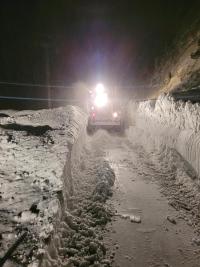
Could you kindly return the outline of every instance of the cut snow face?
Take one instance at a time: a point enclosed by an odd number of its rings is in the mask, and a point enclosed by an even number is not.
[[[190,102],[175,101],[171,96],[165,95],[159,97],[157,101],[148,101],[142,102],[138,105],[135,105],[134,102],[129,104],[129,111],[135,124],[137,129],[141,129],[145,136],[149,135],[150,142],[146,137],[146,148],[152,144],[159,147],[161,145],[166,145],[171,148],[175,148],[194,170],[196,172],[196,176],[200,176],[200,159],[199,155],[200,147],[200,103],[193,104]],[[131,137],[131,128],[128,135]]]
[[[176,101],[170,96],[165,95],[159,97],[157,101],[148,101],[142,102],[137,105],[130,102],[129,111],[134,119],[134,127],[130,127],[127,133],[129,139],[134,145],[136,141],[142,146],[144,150],[149,156],[149,163],[153,166],[147,170],[145,175],[150,177],[153,169],[155,172],[154,177],[158,179],[162,185],[162,191],[169,199],[169,203],[172,207],[181,212],[180,217],[187,220],[194,227],[196,232],[200,235],[199,214],[199,207],[200,203],[199,192],[200,162],[199,152],[200,150],[200,135],[199,130],[200,124],[200,105],[188,102]]]
[[[25,265],[30,267],[69,266],[110,266],[111,262],[106,257],[106,249],[102,240],[102,235],[106,223],[110,221],[113,214],[112,209],[106,204],[106,200],[112,195],[112,188],[115,178],[115,174],[105,159],[101,149],[96,145],[94,147],[89,137],[86,143],[85,135],[86,117],[79,108],[70,107],[49,110],[13,112],[0,118],[1,160],[0,184],[1,206],[0,228],[1,234],[1,258],[13,244],[20,243],[19,248],[14,251],[12,258],[8,262],[8,266]]]
[[[111,266],[111,260],[106,258],[106,248],[103,241],[103,234],[106,223],[111,221],[113,212],[110,206],[106,204],[106,200],[112,195],[112,188],[115,178],[115,174],[104,157],[104,153],[102,151],[102,147],[97,145],[96,142],[88,137],[86,144],[80,154],[80,150],[73,153],[72,168],[72,176],[74,187],[74,193],[71,199],[71,208],[64,212],[62,219],[52,240],[51,249],[44,253],[44,259],[42,263],[43,267],[52,266],[103,266],[107,267]]]
[[[64,171],[67,159],[69,161],[72,147],[79,135],[84,129],[86,120],[85,116],[80,109],[70,106],[68,107],[49,110],[12,112],[9,116],[1,116],[0,121],[0,147],[1,151],[0,160],[0,195],[1,201],[0,206],[1,214],[0,221],[1,243],[1,258],[9,247],[27,230],[27,234],[19,251],[14,258],[22,263],[26,263],[34,259],[38,244],[45,244],[53,232],[54,228],[55,219],[61,216],[60,200],[59,199],[66,182],[71,183],[70,172],[66,177]],[[63,195],[68,194],[67,190]]]

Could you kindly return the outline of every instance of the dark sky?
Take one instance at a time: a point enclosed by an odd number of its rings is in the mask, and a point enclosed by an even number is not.
[[[46,78],[45,73],[45,45],[48,45],[48,52],[50,64],[50,82],[56,84],[69,84],[79,81],[90,83],[100,80],[110,83],[126,85],[143,82],[150,77],[154,67],[155,58],[159,57],[170,43],[176,34],[183,26],[185,21],[190,21],[196,14],[197,6],[200,1],[190,0],[151,0],[143,1],[109,0],[105,1],[69,0],[32,0],[0,0],[0,27],[1,31],[0,52],[0,80],[36,83],[45,83]]]

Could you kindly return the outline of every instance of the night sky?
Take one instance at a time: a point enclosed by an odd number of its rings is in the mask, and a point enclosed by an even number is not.
[[[57,0],[53,1],[1,0],[0,17],[1,40],[0,45],[0,81],[35,83],[46,83],[45,69],[47,56],[49,60],[50,72],[50,84],[70,85],[79,81],[91,84],[100,81],[110,84],[129,85],[147,82],[153,71],[155,59],[161,57],[176,35],[180,31],[198,15],[199,1],[191,0],[175,0],[123,1],[119,0],[95,1]],[[34,93],[30,90],[25,90],[19,87],[14,88],[0,86],[1,94],[19,95],[28,96]],[[37,94],[43,95],[41,89]]]

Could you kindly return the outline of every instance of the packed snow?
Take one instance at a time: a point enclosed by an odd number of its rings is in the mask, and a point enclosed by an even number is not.
[[[11,112],[4,111],[0,116],[0,132],[1,166],[0,179],[1,215],[0,219],[1,239],[1,258],[7,250],[24,232],[28,233],[19,249],[14,254],[15,263],[9,262],[9,267],[15,266],[16,261],[34,267],[65,266],[111,266],[114,255],[106,256],[106,248],[102,239],[106,223],[110,221],[114,215],[136,224],[143,224],[143,218],[136,214],[122,213],[116,214],[112,207],[105,202],[112,194],[112,189],[115,179],[115,174],[111,168],[113,163],[107,154],[119,149],[119,154],[115,155],[119,165],[116,169],[126,163],[134,174],[148,181],[159,180],[162,192],[169,199],[169,204],[179,212],[179,217],[187,221],[195,230],[193,243],[197,244],[200,236],[199,210],[200,204],[199,184],[200,168],[199,150],[200,142],[200,105],[187,102],[176,101],[169,95],[159,96],[157,101],[147,101],[139,103],[130,102],[128,106],[130,125],[126,136],[117,137],[117,133],[112,135],[100,130],[92,136],[86,136],[86,115],[78,108],[72,106],[50,110]],[[176,224],[177,218],[168,215],[165,219],[172,224]]]
[[[106,254],[106,248],[103,241],[103,234],[105,230],[105,225],[110,222],[113,215],[113,211],[109,205],[107,205],[106,200],[112,195],[112,191],[111,187],[114,185],[115,175],[105,158],[102,152],[101,146],[98,146],[93,138],[87,137],[87,142],[82,148],[82,150],[77,151],[80,155],[74,155],[72,162],[73,193],[71,200],[71,205],[70,209],[65,209],[63,216],[60,221],[54,234],[50,248],[48,251],[43,251],[43,256],[42,267],[56,266],[71,267],[77,266],[82,267],[92,266],[101,267],[111,267],[111,261]]]
[[[200,103],[193,104],[190,102],[176,101],[169,95],[162,95],[156,100],[151,100],[138,103],[133,102],[129,104],[129,115],[138,130],[139,128],[144,134],[143,142],[146,137],[146,147],[151,146],[152,144],[158,147],[162,145],[166,145],[171,148],[174,148],[190,165],[196,173],[196,176],[200,177],[200,159],[199,155],[200,147]],[[129,137],[134,136],[135,129],[130,127],[128,133]]]
[[[134,145],[140,146],[143,151],[141,157],[143,159],[145,154],[148,168],[144,166],[141,161],[139,167],[144,176],[150,179],[153,177],[161,183],[162,192],[168,199],[171,206],[180,212],[180,217],[187,221],[189,225],[193,226],[195,232],[199,239],[200,231],[199,213],[200,201],[199,183],[200,173],[200,134],[199,130],[200,118],[200,105],[189,102],[175,101],[170,95],[162,95],[157,100],[153,100],[137,103],[133,102],[129,103],[129,117],[132,118],[132,125],[127,131],[127,135],[130,142]]]
[[[73,148],[77,142],[79,136],[85,132],[86,116],[79,108],[70,106],[65,108],[59,108],[51,110],[27,111],[15,112],[3,114],[0,119],[0,146],[1,152],[0,159],[0,195],[1,201],[0,205],[1,215],[0,219],[1,243],[1,258],[10,246],[26,231],[29,231],[20,249],[20,253],[15,255],[16,259],[20,259],[22,263],[27,263],[34,260],[37,248],[45,244],[45,240],[49,239],[54,229],[55,223],[62,215],[61,204],[63,198],[67,209],[67,206],[72,183],[70,170],[66,165],[70,166],[70,161]]]
[[[1,259],[10,248],[21,239],[20,246],[6,262],[5,267],[11,267],[25,265],[30,267],[75,266],[101,266],[110,267],[111,261],[106,258],[106,249],[102,240],[102,236],[106,223],[111,220],[113,213],[112,209],[106,204],[106,200],[112,195],[112,188],[115,178],[115,174],[102,154],[101,146],[93,144],[92,138],[86,136],[86,125],[87,119],[86,114],[76,107],[69,106],[50,110],[26,111],[5,111],[0,114],[0,144],[1,152],[0,193],[1,199],[0,208],[1,212],[0,221],[1,244],[0,249]]]

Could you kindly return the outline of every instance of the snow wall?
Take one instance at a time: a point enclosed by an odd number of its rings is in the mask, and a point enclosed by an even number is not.
[[[128,112],[131,126],[127,132],[129,139],[134,138],[140,139],[147,148],[151,146],[158,149],[162,146],[168,147],[177,151],[181,156],[184,159],[188,162],[190,167],[194,170],[195,175],[199,183],[200,175],[200,104],[197,103],[193,104],[190,102],[176,101],[169,95],[162,95],[156,100],[152,100],[141,102],[130,101],[128,107]]]
[[[0,112],[0,145],[1,155],[0,168],[1,172],[0,177],[0,194],[1,198],[0,209],[4,211],[4,215],[0,220],[2,243],[0,253],[2,257],[15,240],[27,229],[29,233],[20,248],[19,257],[23,261],[29,251],[34,251],[31,262],[28,266],[43,266],[42,262],[44,258],[52,258],[56,250],[54,249],[56,236],[56,230],[62,222],[63,213],[71,208],[73,195],[73,190],[72,165],[77,165],[80,159],[81,151],[85,141],[86,131],[86,115],[77,107],[70,106],[63,108],[58,108],[50,110],[26,111],[17,112],[13,111]],[[48,266],[53,266],[51,260],[50,262]],[[39,257],[42,261],[38,260]]]

